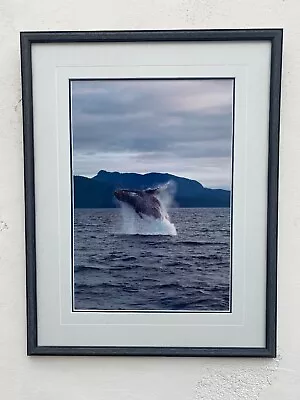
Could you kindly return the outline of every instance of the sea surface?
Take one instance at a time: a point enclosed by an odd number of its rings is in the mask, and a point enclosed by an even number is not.
[[[74,308],[78,310],[140,310],[229,311],[230,305],[230,209],[215,208],[215,209],[202,208],[184,209],[171,209],[169,213],[172,223],[176,226],[177,235],[173,236],[156,234],[146,235],[125,234],[122,225],[120,209],[75,209],[74,218]]]

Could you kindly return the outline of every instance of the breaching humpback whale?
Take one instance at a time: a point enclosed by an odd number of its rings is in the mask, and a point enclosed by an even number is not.
[[[167,214],[162,215],[162,208],[161,203],[157,197],[156,197],[163,188],[154,188],[156,189],[134,190],[125,189],[115,190],[114,195],[118,201],[125,203],[132,207],[139,217],[143,219],[143,215],[149,216],[158,219],[169,219]]]

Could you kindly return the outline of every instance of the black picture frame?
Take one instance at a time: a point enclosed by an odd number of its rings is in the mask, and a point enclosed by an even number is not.
[[[240,29],[229,30],[218,29],[214,30],[116,31],[70,32],[66,31],[54,32],[20,32],[23,120],[24,166],[25,209],[26,261],[27,330],[27,355],[58,355],[128,356],[178,356],[182,357],[209,356],[260,357],[276,357],[277,303],[277,250],[278,196],[279,142],[281,85],[282,55],[283,29]],[[153,42],[228,41],[269,41],[271,45],[271,65],[269,123],[268,180],[267,241],[266,314],[266,348],[211,348],[199,347],[195,348],[187,347],[182,348],[166,347],[161,348],[147,347],[83,347],[39,346],[37,332],[38,323],[37,316],[37,285],[35,204],[34,135],[32,73],[32,61],[31,46],[35,43],[77,43],[100,42]]]

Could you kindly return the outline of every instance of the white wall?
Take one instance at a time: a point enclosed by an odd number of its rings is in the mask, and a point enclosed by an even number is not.
[[[0,398],[7,400],[89,399],[118,400],[160,400],[164,399],[185,400],[229,400],[244,399],[300,400],[300,260],[298,252],[300,245],[300,127],[299,123],[300,103],[300,0],[75,0],[0,0],[0,282]],[[279,272],[279,355],[277,360],[233,359],[135,358],[49,357],[29,358],[25,356],[26,339],[23,182],[21,103],[19,55],[19,30],[95,30],[120,29],[224,28],[242,28],[246,27],[285,27],[280,180]]]

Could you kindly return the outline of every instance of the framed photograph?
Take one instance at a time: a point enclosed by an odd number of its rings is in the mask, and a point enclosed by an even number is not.
[[[282,48],[282,29],[252,29],[246,30],[206,30],[71,32],[21,32],[21,54],[24,148],[27,277],[27,355],[223,356],[276,357],[276,326],[278,161]]]

